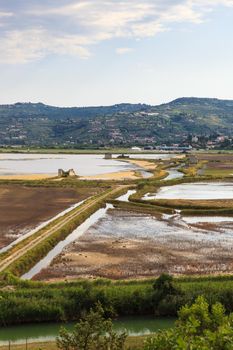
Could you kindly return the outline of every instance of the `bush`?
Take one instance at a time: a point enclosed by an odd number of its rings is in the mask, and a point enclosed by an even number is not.
[[[154,309],[155,314],[162,316],[165,315],[174,315],[182,304],[183,294],[179,288],[174,284],[174,280],[172,276],[166,274],[162,274],[154,283],[153,285],[154,293],[153,295]]]
[[[158,332],[155,336],[148,339],[143,350],[191,350],[229,350],[233,349],[233,313],[229,316],[225,316],[225,310],[222,304],[217,303],[210,307],[204,297],[198,297],[195,303],[191,306],[186,306],[182,307],[179,313],[179,318],[174,329]]]
[[[92,308],[89,313],[85,316],[77,323],[73,332],[69,333],[65,328],[61,328],[59,335],[57,339],[57,345],[59,349],[64,350],[123,350],[126,338],[126,333],[122,333],[118,334],[113,330],[113,322],[109,319],[105,320],[104,316],[104,312],[99,303],[94,311]]]

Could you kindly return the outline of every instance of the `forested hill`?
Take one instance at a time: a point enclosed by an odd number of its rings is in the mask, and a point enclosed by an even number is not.
[[[29,117],[41,117],[43,116],[52,119],[77,118],[88,118],[103,115],[111,115],[117,113],[129,113],[137,111],[144,110],[148,107],[151,107],[144,104],[121,104],[110,106],[88,107],[66,107],[68,108],[61,107],[57,107],[46,105],[42,103],[17,103],[10,105],[0,105],[0,117]]]
[[[180,98],[169,103],[156,106],[152,106],[144,104],[120,104],[111,106],[62,108],[49,106],[39,103],[18,103],[11,105],[0,105],[0,145],[50,146],[84,147],[109,145],[118,146],[138,145],[183,142],[187,139],[189,134],[209,136],[216,133],[231,136],[233,131],[233,100],[224,100],[201,98]]]

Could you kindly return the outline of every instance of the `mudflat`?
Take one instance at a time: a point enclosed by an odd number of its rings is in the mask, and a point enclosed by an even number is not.
[[[163,272],[178,275],[207,275],[211,274],[232,273],[233,269],[232,257],[233,243],[233,226],[231,218],[223,218],[219,221],[207,217],[204,221],[194,217],[190,222],[181,217],[167,216],[157,217],[118,210],[112,210],[88,230],[85,234],[65,248],[48,266],[32,279],[50,281],[81,278],[96,278],[101,277],[115,279],[132,279],[158,276]]]
[[[44,187],[30,187],[18,185],[5,185],[0,187],[0,248],[1,248],[13,241],[25,233],[34,228],[41,223],[50,219],[73,204],[77,203],[82,200],[97,192],[96,190],[91,188],[85,189],[54,188]]]

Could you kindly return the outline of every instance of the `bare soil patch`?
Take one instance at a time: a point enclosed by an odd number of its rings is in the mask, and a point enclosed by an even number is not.
[[[87,176],[80,177],[80,179],[87,180],[134,180],[139,178],[140,176],[137,175],[135,171],[122,171],[120,172],[116,172],[104,174],[97,175]]]
[[[158,165],[152,160],[151,161],[147,160],[140,160],[134,159],[130,159],[128,160],[123,160],[125,161],[137,166],[138,166],[145,169],[146,170],[150,171],[151,169],[151,171],[156,169]]]
[[[126,279],[143,278],[157,276],[164,272],[171,273],[175,275],[197,275],[228,273],[233,271],[233,263],[230,251],[221,248],[213,245],[208,247],[195,244],[176,241],[164,244],[148,239],[135,240],[129,239],[114,240],[105,238],[99,238],[98,243],[92,235],[81,239],[70,247],[68,251],[64,252],[56,258],[50,266],[35,277],[36,280],[46,280],[51,281],[65,279],[70,280],[78,278],[96,278],[100,277],[114,279]]]
[[[56,177],[54,176],[56,175],[46,174],[31,174],[27,175],[0,175],[0,180],[25,180],[30,181],[39,180],[43,180]]]
[[[83,188],[79,190],[66,188],[31,187],[16,185],[0,186],[0,248],[1,248],[18,238],[21,235],[27,232],[41,223],[50,219],[62,211],[74,204],[84,199],[93,194],[97,193],[98,190],[91,188]]]

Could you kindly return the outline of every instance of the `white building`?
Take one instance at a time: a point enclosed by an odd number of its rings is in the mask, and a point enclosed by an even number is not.
[[[130,149],[133,151],[141,151],[143,150],[139,147],[135,147],[137,146],[133,147]]]

